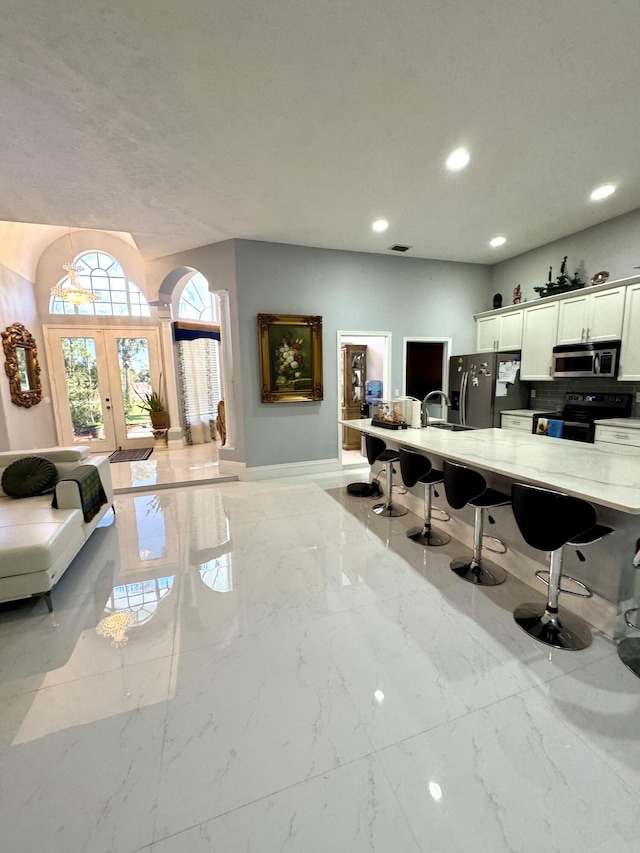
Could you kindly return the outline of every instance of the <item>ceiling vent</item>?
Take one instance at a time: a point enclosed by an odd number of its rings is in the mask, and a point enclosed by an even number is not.
[[[403,253],[407,252],[407,251],[413,247],[405,245],[399,244],[394,244],[388,248],[391,251]]]

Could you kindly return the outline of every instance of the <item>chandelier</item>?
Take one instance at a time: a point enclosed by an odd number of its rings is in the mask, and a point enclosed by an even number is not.
[[[102,637],[111,638],[111,646],[118,648],[125,645],[128,640],[128,631],[136,624],[136,615],[130,610],[123,610],[115,613],[102,619],[95,629],[97,634]]]
[[[77,277],[79,273],[83,272],[83,268],[74,262],[74,255],[71,234],[71,229],[69,227],[68,231],[71,259],[69,263],[63,264],[63,268],[67,273],[66,279],[54,286],[51,290],[51,295],[73,304],[77,306],[89,302],[93,302],[100,301],[101,297],[89,289],[82,286]]]

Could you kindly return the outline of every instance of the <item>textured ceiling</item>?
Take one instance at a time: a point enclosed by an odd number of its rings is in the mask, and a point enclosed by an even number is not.
[[[499,0],[430,2],[423,0],[322,0],[236,0],[222,4],[205,0],[111,0],[3,0],[3,24],[0,35],[1,220],[128,231],[147,259],[233,237],[383,253],[394,242],[410,244],[412,256],[492,263],[640,207],[640,96],[640,7],[637,0]],[[464,144],[473,156],[468,169],[454,175],[442,167],[448,152]],[[610,180],[620,187],[613,197],[597,204],[588,200],[592,187]],[[392,224],[384,235],[373,234],[369,223],[382,215]],[[490,250],[487,240],[501,232],[509,237],[506,247]]]

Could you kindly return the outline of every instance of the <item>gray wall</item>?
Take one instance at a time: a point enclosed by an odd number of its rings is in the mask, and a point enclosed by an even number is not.
[[[338,408],[337,357],[337,330],[388,331],[392,332],[392,390],[401,386],[403,336],[452,336],[454,352],[473,351],[475,344],[474,312],[482,310],[488,300],[490,269],[483,266],[348,252],[242,240],[236,242],[236,269],[239,341],[242,363],[242,392],[244,412],[245,460],[248,467],[337,458],[339,450],[336,422]],[[324,400],[320,403],[261,404],[257,323],[257,313],[319,314],[323,316],[323,358]]]
[[[19,450],[51,446],[57,443],[42,328],[36,308],[34,283],[5,265],[0,264],[0,329],[2,330],[16,322],[22,323],[32,334],[36,342],[41,370],[43,401],[29,409],[12,404],[8,379],[3,368],[0,375],[0,450]],[[4,352],[2,352],[2,361],[4,364]]]
[[[574,272],[579,268],[581,279],[586,282],[596,273],[604,270],[609,272],[611,280],[626,278],[638,275],[638,270],[633,268],[640,265],[640,209],[568,236],[491,267],[491,293],[500,292],[503,296],[504,307],[511,303],[513,290],[517,283],[521,285],[523,298],[529,301],[539,298],[533,287],[543,285],[547,279],[549,267],[553,266],[553,280],[559,273],[563,257],[567,255],[568,273],[573,277]],[[490,299],[481,310],[491,310],[492,304]]]

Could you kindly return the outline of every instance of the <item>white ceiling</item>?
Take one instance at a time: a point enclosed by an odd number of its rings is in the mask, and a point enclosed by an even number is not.
[[[267,0],[134,0],[3,0],[3,24],[0,33],[0,220],[129,231],[147,259],[233,237],[382,253],[394,242],[412,245],[411,256],[492,263],[640,207],[640,6],[637,0],[472,0]],[[463,144],[473,158],[464,172],[448,173],[442,164],[451,150]],[[596,204],[588,199],[594,186],[610,181],[619,185],[615,196]],[[373,234],[369,223],[381,215],[392,223],[385,235]],[[487,240],[501,232],[509,238],[503,249],[489,249]]]

